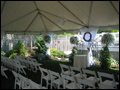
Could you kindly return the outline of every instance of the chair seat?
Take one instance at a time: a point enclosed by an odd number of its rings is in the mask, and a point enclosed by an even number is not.
[[[1,69],[4,71],[8,70],[8,69],[2,66],[1,65]]]
[[[92,77],[89,77],[86,79],[93,82],[94,81],[94,77],[90,76]],[[99,78],[96,79],[99,81]]]
[[[66,72],[62,72],[64,73],[62,74],[69,75],[69,71],[64,71]]]
[[[80,75],[82,74],[77,73],[79,74],[75,74],[74,77],[79,78],[83,77]]]
[[[108,85],[109,86],[113,85],[113,81],[107,80],[105,80],[102,84]],[[117,85],[120,83],[116,82],[115,81],[116,85]]]
[[[75,84],[78,85],[74,87],[76,88],[73,88],[74,83],[73,82],[67,85],[66,86],[67,89],[74,89],[78,89],[83,87],[83,85]]]

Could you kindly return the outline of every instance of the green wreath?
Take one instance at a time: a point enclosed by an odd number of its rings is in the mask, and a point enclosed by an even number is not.
[[[43,36],[45,37],[43,38],[45,42],[50,43],[51,39],[50,36],[46,35],[47,36]]]
[[[87,42],[90,42],[92,38],[92,34],[89,32],[85,32],[87,33],[84,33],[83,39]],[[85,37],[86,34],[90,34],[90,36],[89,40],[86,40]]]

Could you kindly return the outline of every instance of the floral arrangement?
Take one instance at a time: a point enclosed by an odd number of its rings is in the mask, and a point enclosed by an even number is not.
[[[51,39],[50,36],[46,35],[47,36],[43,36],[45,37],[43,38],[45,42],[50,43]]]
[[[90,42],[92,37],[92,34],[89,32],[85,32],[87,33],[84,33],[83,39],[87,42]],[[86,40],[85,37],[86,34],[89,34],[90,36],[89,40]]]
[[[70,43],[73,44],[78,44],[78,37],[74,36],[73,35],[70,39]]]
[[[107,45],[107,46],[114,42],[114,40],[115,40],[113,35],[111,34],[104,34],[101,40],[102,43]]]

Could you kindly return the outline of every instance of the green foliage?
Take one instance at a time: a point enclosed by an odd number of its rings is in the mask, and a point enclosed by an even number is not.
[[[101,40],[102,43],[107,45],[107,46],[114,42],[115,39],[113,35],[111,34],[104,34]]]
[[[99,62],[98,58],[93,57],[94,59],[94,65],[99,66],[100,64],[100,60]]]
[[[26,50],[24,44],[23,45],[22,41],[18,40],[18,42],[15,46],[13,50],[13,53],[17,53],[17,55],[25,56],[26,54]]]
[[[43,54],[45,55],[47,50],[47,48],[44,42],[42,37],[37,37],[37,39],[34,44],[37,48],[38,46],[38,49],[35,49],[36,54],[44,53]]]
[[[120,31],[118,30],[113,30],[107,31],[109,30],[104,30],[104,31],[99,29],[97,33],[100,34],[98,33],[107,32],[111,33],[118,32]]]
[[[49,60],[51,57],[51,56],[47,54],[46,56],[45,54],[45,59]]]
[[[112,56],[109,51],[108,46],[103,47],[103,50],[100,51],[100,60],[99,58],[100,62],[101,68],[105,69],[109,69],[111,65],[111,58]]]
[[[53,34],[56,35],[65,35],[69,36],[76,35],[73,33],[68,33],[64,32],[63,34]]]
[[[44,36],[44,38],[43,38],[45,42],[50,43],[51,41],[51,40],[50,36]]]
[[[70,39],[70,43],[73,44],[78,44],[79,40],[78,41],[78,37],[74,36],[73,35]]]
[[[116,61],[116,60],[112,58],[110,59],[111,63],[111,67],[117,67],[118,65],[118,61]]]
[[[3,51],[1,51],[1,55],[4,56],[5,56],[5,52]]]
[[[74,57],[76,55],[78,55],[77,50],[77,48],[75,47],[73,47],[72,52],[69,57],[69,61],[73,63]]]
[[[8,52],[6,52],[5,56],[8,57],[13,53],[13,49],[9,50]]]
[[[59,58],[57,57],[61,58],[64,58],[66,56],[64,52],[65,51],[59,51],[56,49],[52,48],[51,50],[50,48],[51,56],[52,57]]]
[[[119,30],[111,30],[110,32],[112,33],[117,32],[119,32]]]
[[[50,49],[51,57],[58,57],[58,50],[53,48]]]
[[[24,56],[26,55],[26,50],[24,44],[23,45],[22,41],[18,40],[18,42],[14,47],[14,48],[8,51],[5,56],[11,58],[13,58],[13,55],[17,55]]]
[[[18,55],[18,53],[12,53],[9,57],[9,58],[14,59],[13,55]]]
[[[60,58],[64,58],[66,56],[64,52],[65,51],[58,51],[58,57]]]

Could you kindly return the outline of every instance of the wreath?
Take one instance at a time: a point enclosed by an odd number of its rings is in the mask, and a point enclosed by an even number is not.
[[[83,39],[87,42],[90,42],[92,38],[92,34],[89,32],[85,32],[87,33],[84,33]],[[87,41],[85,38],[85,35],[88,34],[90,35],[90,37]]]
[[[50,43],[51,39],[50,36],[46,35],[47,36],[43,36],[45,37],[43,38],[45,42]]]
[[[72,36],[70,39],[70,43],[73,44],[77,44],[78,42],[78,37],[76,37]]]

